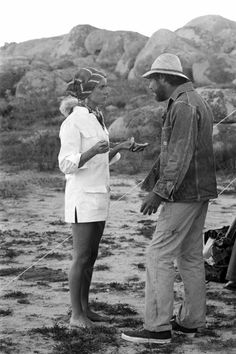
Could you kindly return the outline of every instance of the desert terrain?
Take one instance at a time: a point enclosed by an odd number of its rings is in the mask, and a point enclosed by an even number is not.
[[[185,354],[212,353],[230,354],[236,352],[236,294],[224,289],[221,283],[207,282],[207,328],[194,338],[187,338],[183,335],[174,334],[172,343],[167,345],[137,345],[123,341],[120,337],[122,331],[142,326],[144,303],[145,269],[145,249],[154,230],[157,215],[143,216],[139,211],[144,193],[136,185],[143,179],[142,175],[111,175],[111,203],[110,214],[102,241],[92,283],[90,300],[94,309],[100,313],[110,316],[110,322],[90,330],[71,331],[68,327],[70,312],[69,293],[67,275],[71,260],[72,246],[70,234],[70,226],[63,222],[64,204],[64,177],[58,172],[51,173],[31,171],[12,171],[1,173],[1,199],[0,203],[1,237],[0,279],[1,283],[0,304],[0,352],[4,354],[88,354],[92,353],[113,354],[181,353]],[[219,228],[231,224],[236,213],[236,203],[235,192],[229,190],[210,204],[205,229]],[[177,308],[181,301],[183,286],[179,275],[176,270],[175,295],[175,307]],[[28,267],[32,267],[18,278],[19,274],[23,273]]]

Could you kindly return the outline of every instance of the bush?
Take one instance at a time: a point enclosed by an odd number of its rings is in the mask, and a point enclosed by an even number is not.
[[[0,105],[1,125],[1,130],[15,130],[19,131],[29,127],[36,123],[40,122],[41,125],[46,122],[48,126],[52,120],[52,125],[56,125],[55,118],[60,114],[59,109],[59,100],[56,94],[51,93],[51,95],[47,94],[38,95],[35,93],[30,94],[30,95],[23,98],[9,97],[4,106],[0,101]]]
[[[25,73],[25,69],[23,68],[15,68],[9,67],[2,73],[0,75],[0,97],[5,97],[6,92],[8,89],[13,96],[15,94],[16,86],[17,84],[24,75]]]
[[[2,139],[1,154],[1,158],[2,162],[12,165],[15,164],[22,168],[30,168],[34,167],[41,171],[49,170],[53,170],[57,168],[58,164],[57,156],[58,156],[60,145],[58,134],[58,130],[56,128],[54,131],[44,130],[39,130],[31,135],[20,137],[16,134],[9,134]]]

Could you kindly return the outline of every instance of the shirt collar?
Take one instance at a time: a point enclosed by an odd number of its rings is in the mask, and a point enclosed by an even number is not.
[[[178,86],[173,92],[168,101],[167,106],[167,110],[169,109],[171,105],[182,93],[187,92],[195,90],[194,89],[192,82],[187,82],[183,84]]]

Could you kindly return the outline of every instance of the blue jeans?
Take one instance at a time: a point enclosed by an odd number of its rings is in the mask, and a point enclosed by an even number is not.
[[[177,322],[181,325],[188,328],[197,328],[205,326],[206,305],[205,272],[203,256],[203,239],[202,234],[208,207],[208,201],[206,202],[180,203],[175,202],[173,203],[168,202],[164,203],[157,221],[156,229],[151,242],[147,250],[146,281],[145,308],[145,321],[144,328],[151,331],[163,331],[171,329],[170,320],[173,315],[174,289],[174,282],[175,274],[174,261],[177,260],[177,265],[184,284],[184,300],[179,310],[177,317]]]

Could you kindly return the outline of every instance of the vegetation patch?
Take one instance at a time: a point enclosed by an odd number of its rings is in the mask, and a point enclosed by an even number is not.
[[[104,264],[99,264],[101,265],[96,265],[95,267],[95,271],[105,271],[110,270],[110,267],[108,265]]]
[[[136,267],[140,270],[144,270],[143,271],[147,268],[145,268],[145,264],[140,262],[139,263],[135,263],[132,265]]]
[[[26,181],[18,181],[20,180],[14,181],[6,180],[0,182],[0,197],[5,199],[8,198],[12,198],[17,199],[25,195],[26,191]]]
[[[211,339],[205,342],[197,342],[196,344],[199,349],[204,352],[207,352],[210,348],[211,352],[227,353],[227,349],[231,349],[236,347],[236,339],[232,339],[224,340],[221,338],[219,339],[215,338],[211,338]]]
[[[58,226],[62,225],[66,225],[66,222],[60,219],[53,221],[48,224]]]
[[[130,328],[134,329],[142,326],[143,324],[143,320],[140,318],[133,317],[130,317],[126,318],[115,318],[115,322],[117,327],[122,328]]]
[[[9,276],[18,275],[26,269],[22,267],[21,268],[17,267],[18,268],[11,267],[9,268],[4,268],[0,269],[0,276]]]
[[[69,257],[68,256],[68,255],[64,253],[52,252],[53,253],[49,253],[47,256],[48,259],[54,259],[61,260]],[[45,255],[43,254],[41,254],[37,256],[36,259],[39,259]],[[45,253],[47,249],[48,248],[45,248]]]
[[[105,258],[110,256],[114,254],[108,249],[106,248],[100,248],[99,254],[97,259]]]
[[[4,310],[5,309],[0,309],[0,316],[3,317],[9,316],[13,314],[13,310],[12,309],[8,309]]]
[[[0,340],[0,352],[6,354],[12,354],[14,349],[12,349],[16,347],[16,344],[12,342],[12,339],[10,338],[3,338],[1,339]]]
[[[91,300],[91,308],[95,311],[103,311],[106,315],[129,316],[133,315],[137,315],[137,311],[133,307],[126,303],[121,303],[109,304],[105,302],[100,302]]]
[[[115,201],[125,200],[127,199],[126,196],[125,197],[123,193],[117,193],[115,194],[111,194],[110,197],[111,200],[117,200]]]
[[[112,344],[113,348],[118,346],[116,331],[114,328],[100,327],[96,327],[89,329],[78,328],[71,331],[64,327],[54,325],[54,327],[50,327],[36,328],[29,332],[35,334],[40,334],[45,337],[45,336],[53,339],[56,344],[55,344],[51,353],[50,354],[69,354],[85,353],[83,354],[97,353],[105,346]]]
[[[31,268],[25,273],[21,276],[20,277],[21,280],[34,281],[40,281],[57,282],[66,281],[68,278],[67,274],[60,269],[54,269],[46,267],[34,267],[34,266]]]
[[[143,221],[139,221],[144,224],[143,225],[142,227],[137,229],[138,233],[142,235],[146,238],[151,239],[155,230],[156,226],[154,225],[152,225],[156,222],[152,220],[147,220]]]
[[[20,291],[15,291],[8,293],[4,295],[4,298],[22,299],[24,299],[29,296],[28,295],[27,293],[24,293]]]
[[[11,248],[6,248],[2,247],[1,252],[0,251],[1,256],[11,259],[15,258],[19,255],[24,253],[24,251],[22,250],[18,250]]]

